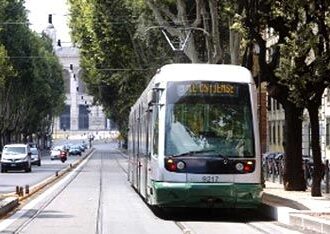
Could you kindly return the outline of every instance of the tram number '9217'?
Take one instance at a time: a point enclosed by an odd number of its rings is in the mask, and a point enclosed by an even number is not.
[[[203,176],[202,179],[203,182],[208,183],[214,183],[219,182],[220,177],[218,176]]]

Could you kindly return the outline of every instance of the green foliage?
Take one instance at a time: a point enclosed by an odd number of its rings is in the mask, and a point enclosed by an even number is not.
[[[54,53],[49,39],[38,35],[29,29],[28,24],[27,13],[22,1],[1,1],[0,6],[0,16],[1,22],[7,22],[1,24],[0,37],[0,65],[1,69],[0,82],[0,134],[5,135],[10,133],[19,135],[48,134],[51,126],[51,118],[58,113],[64,104],[64,84],[62,74],[62,69]]]
[[[159,46],[158,38],[146,33],[144,26],[150,22],[150,14],[148,15],[143,1],[100,1],[70,0],[70,10],[71,14],[70,25],[72,32],[73,39],[79,46],[81,54],[81,65],[84,69],[84,73],[83,78],[87,85],[89,93],[94,96],[94,101],[103,105],[105,111],[118,125],[123,135],[126,135],[129,110],[145,87],[154,71],[166,60],[166,56],[159,56],[162,46]]]
[[[320,183],[321,159],[319,139],[319,124],[317,111],[321,103],[322,94],[329,84],[330,62],[330,30],[329,23],[330,1],[304,1],[296,0],[290,1],[268,0],[264,1],[246,1],[245,6],[246,17],[245,24],[249,34],[251,45],[258,44],[260,49],[259,53],[260,79],[267,82],[270,95],[281,103],[284,107],[286,116],[293,116],[297,119],[290,118],[286,119],[287,129],[285,138],[287,155],[284,176],[284,183],[287,189],[303,189],[303,173],[301,169],[301,132],[297,133],[293,122],[298,122],[302,114],[296,110],[308,109],[312,128],[312,148],[315,167],[315,173],[318,177],[313,183],[312,194],[320,194]],[[291,132],[296,134],[296,137],[292,137]],[[294,112],[288,113],[291,109]]]

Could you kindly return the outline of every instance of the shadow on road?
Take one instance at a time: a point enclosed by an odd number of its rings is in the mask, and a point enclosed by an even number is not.
[[[212,222],[216,221],[223,222],[241,222],[266,221],[272,221],[272,220],[260,214],[263,213],[258,209],[230,209],[208,208],[170,208],[150,207],[153,213],[158,217],[165,220],[182,221],[201,221],[205,222],[209,221]]]

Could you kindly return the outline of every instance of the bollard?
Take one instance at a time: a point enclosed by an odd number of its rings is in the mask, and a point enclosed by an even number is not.
[[[24,190],[22,186],[20,186],[19,189],[19,196],[23,196],[24,194]]]
[[[329,160],[326,160],[325,165],[325,176],[326,188],[326,192],[324,192],[328,194],[329,192]]]
[[[28,194],[29,194],[29,185],[25,185],[25,193]]]
[[[20,191],[19,190],[19,186],[16,186],[16,193],[18,196]]]
[[[58,175],[58,171],[56,171],[55,174],[56,178]]]
[[[70,168],[73,168],[72,164],[70,162]]]

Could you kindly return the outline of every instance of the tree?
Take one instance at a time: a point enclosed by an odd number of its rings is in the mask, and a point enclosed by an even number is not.
[[[283,83],[290,88],[290,94],[289,98],[300,106],[307,108],[310,117],[312,136],[312,148],[314,168],[312,189],[311,192],[312,196],[321,196],[321,178],[323,169],[322,167],[320,143],[319,122],[319,109],[324,91],[329,85],[330,79],[329,75],[330,69],[330,55],[329,51],[330,47],[330,25],[329,23],[330,3],[326,1],[303,2],[299,2],[294,10],[295,14],[299,21],[296,31],[287,37],[285,45],[282,45],[281,51],[291,51],[288,56],[281,58],[281,63],[286,65],[279,67],[278,71]],[[288,81],[287,77],[291,77]]]
[[[184,1],[184,0],[171,1],[151,0],[146,0],[147,4],[152,10],[160,28],[166,33],[172,36],[173,40],[177,39],[182,44],[188,38],[186,47],[184,49],[184,53],[192,63],[208,62],[206,63],[223,63],[240,64],[241,52],[241,40],[244,33],[239,26],[241,21],[238,17],[242,10],[242,6],[241,1],[220,1],[213,0],[209,1],[197,0]]]
[[[293,1],[289,2],[276,0],[268,1],[245,1],[246,18],[245,23],[252,42],[257,44],[260,48],[259,61],[261,80],[268,82],[268,90],[270,95],[281,103],[285,110],[286,127],[285,138],[285,148],[286,156],[284,178],[285,190],[305,190],[302,167],[301,146],[301,128],[302,110],[306,107],[309,112],[312,125],[312,146],[316,172],[314,176],[312,191],[312,196],[321,196],[320,183],[321,161],[319,139],[318,110],[323,92],[328,83],[329,78],[325,75],[329,70],[329,4],[325,1]],[[274,41],[272,57],[267,56],[267,31],[273,31],[271,35]]]
[[[0,86],[1,91],[0,96],[0,135],[2,139],[2,143],[10,142],[15,137],[19,141],[22,135],[26,137],[39,133],[45,126],[46,121],[48,129],[51,123],[45,120],[58,113],[58,109],[64,105],[64,84],[59,63],[54,54],[49,39],[43,38],[30,30],[28,26],[27,14],[22,1],[1,1],[0,6],[1,29],[0,32],[1,55],[0,61],[2,70]]]
[[[167,56],[161,56],[169,53],[161,53],[163,47],[159,46],[164,42],[157,40],[160,36],[152,38],[138,27],[148,21],[148,17],[140,18],[140,15],[147,15],[143,4],[141,5],[136,2],[126,1],[105,1],[107,2],[81,0],[77,1],[69,1],[71,14],[70,25],[72,32],[73,40],[79,45],[81,54],[81,65],[84,70],[83,80],[86,82],[88,91],[94,97],[94,101],[103,105],[105,110],[116,123],[121,131],[122,135],[126,136],[128,121],[128,114],[131,107],[145,87],[151,76],[164,61],[168,60]]]

